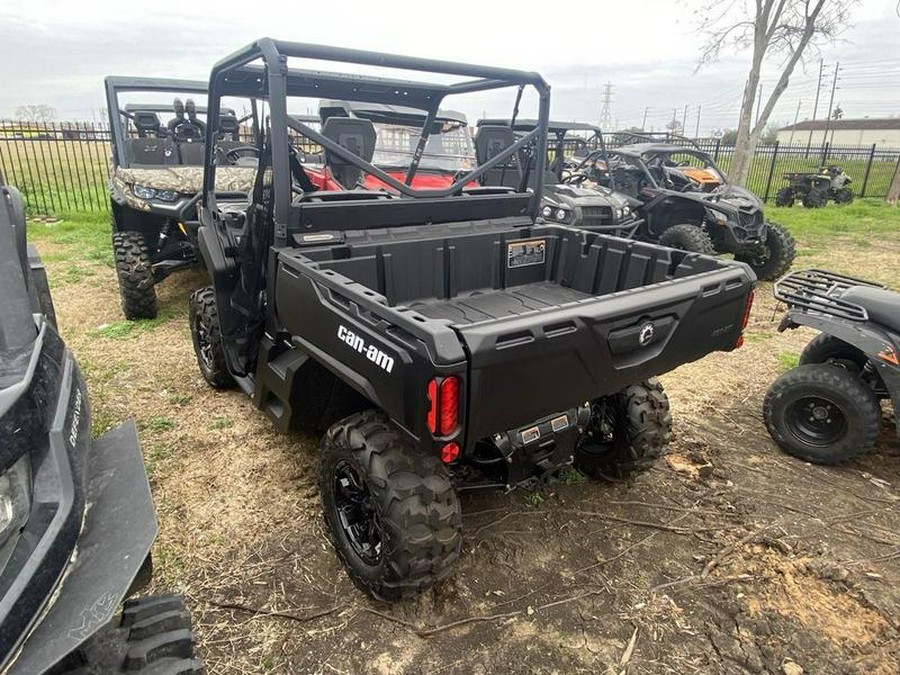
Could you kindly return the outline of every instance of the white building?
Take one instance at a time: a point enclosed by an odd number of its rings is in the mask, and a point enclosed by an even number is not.
[[[779,129],[777,139],[781,144],[791,143],[795,145],[810,143],[814,146],[820,146],[827,142],[833,145],[869,146],[875,144],[880,148],[900,148],[900,118],[878,119],[849,119],[805,121]]]

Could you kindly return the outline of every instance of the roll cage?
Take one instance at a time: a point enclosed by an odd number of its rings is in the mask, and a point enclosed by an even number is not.
[[[291,230],[299,227],[303,203],[293,203],[289,129],[304,136],[353,166],[385,183],[402,197],[429,202],[421,220],[430,220],[429,212],[440,207],[434,199],[460,195],[469,184],[532,144],[538,147],[534,164],[524,176],[519,191],[524,193],[526,180],[531,188],[527,211],[533,219],[538,217],[541,195],[541,183],[546,155],[550,88],[537,73],[301,43],[295,43],[263,38],[221,60],[212,69],[209,86],[207,137],[202,205],[206,209],[216,211],[214,142],[217,133],[221,98],[228,96],[266,101],[269,108],[268,144],[271,149],[273,196],[274,246],[286,246]],[[443,189],[416,189],[411,186],[431,127],[438,114],[441,103],[447,96],[507,88],[517,87],[515,118],[524,89],[531,86],[538,95],[539,118],[536,128]],[[397,104],[425,111],[425,122],[405,180],[401,182],[286,112],[288,96],[358,101],[388,105]],[[365,75],[297,69],[289,66],[288,58],[307,59],[473,78],[451,84],[383,78]]]

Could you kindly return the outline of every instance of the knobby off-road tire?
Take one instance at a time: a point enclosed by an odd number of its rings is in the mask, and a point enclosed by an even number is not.
[[[357,586],[377,599],[391,601],[414,596],[449,574],[460,553],[462,539],[460,506],[447,469],[436,456],[419,452],[381,411],[370,410],[350,416],[331,427],[321,441],[318,474],[319,489],[329,536],[350,577]]]
[[[672,420],[669,401],[662,385],[655,377],[645,381],[631,385],[621,392],[593,402],[591,423],[584,438],[576,450],[574,460],[575,468],[591,478],[622,476],[647,467],[665,450],[671,438]]]
[[[802,199],[803,206],[807,208],[818,208],[823,207],[827,204],[828,196],[828,191],[817,188],[812,188]]]
[[[666,229],[660,237],[658,243],[664,246],[681,250],[715,256],[716,252],[710,236],[700,227],[689,224],[677,224]]]
[[[146,675],[175,675],[204,673],[203,663],[194,658],[195,639],[191,629],[191,618],[180,596],[166,595],[148,597],[126,601],[119,625],[111,624],[103,629],[82,648],[67,657],[62,664],[50,671],[50,675],[109,675],[115,673],[134,673]]]
[[[156,318],[157,314],[157,301],[148,247],[141,233],[133,231],[113,232],[112,239],[116,270],[123,312],[127,320]]]
[[[767,225],[767,238],[761,249],[749,249],[736,253],[735,259],[748,264],[760,280],[773,281],[784,275],[790,268],[796,256],[795,241],[792,235],[782,225],[769,221]]]
[[[848,204],[852,202],[854,198],[852,188],[848,187],[843,187],[834,191],[834,199],[835,203],[842,204]]]
[[[216,389],[228,388],[234,385],[234,380],[227,368],[221,335],[214,289],[209,286],[196,290],[191,296],[189,302],[189,320],[193,345],[199,369],[207,382]]]
[[[880,426],[881,410],[874,393],[856,376],[847,370],[827,363],[801,365],[782,375],[772,384],[764,399],[763,410],[765,423],[771,436],[785,452],[813,463],[832,464],[848,461],[874,447]]]
[[[778,190],[775,197],[775,205],[781,207],[792,207],[794,203],[794,192],[792,188],[788,187],[785,187]]]

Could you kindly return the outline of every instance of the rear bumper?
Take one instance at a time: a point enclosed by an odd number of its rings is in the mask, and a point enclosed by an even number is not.
[[[33,675],[49,669],[87,640],[110,620],[130,588],[148,554],[156,533],[155,513],[134,424],[130,422],[107,433],[93,443],[87,457],[84,484],[85,514],[75,547],[52,593],[33,602],[30,631],[17,650],[2,656],[11,661],[2,671],[3,675]],[[39,576],[46,561],[36,555],[18,574],[33,577]],[[1,622],[20,617],[3,616]]]

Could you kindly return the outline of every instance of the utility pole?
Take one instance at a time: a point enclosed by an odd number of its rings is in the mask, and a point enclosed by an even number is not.
[[[686,132],[686,128],[688,109],[688,105],[686,104],[684,108],[684,111],[682,123],[682,134],[683,136]]]
[[[642,120],[641,129],[642,131],[646,130],[647,114],[648,116],[649,107],[645,107]]]
[[[697,112],[696,122],[695,139],[700,137],[700,123],[701,111],[701,107],[698,103]]]
[[[811,142],[816,119],[820,92],[821,88],[824,65],[823,59],[820,58],[820,63],[818,79],[813,114],[810,126],[807,148],[807,156],[811,146]]]
[[[791,146],[793,139],[796,126],[798,122],[799,114],[802,102],[802,100],[798,100],[797,109],[795,114],[795,118],[792,128],[791,126],[791,131],[788,143],[788,146]]]
[[[612,99],[612,90],[613,86],[611,83],[607,82],[604,86],[603,102],[599,122],[599,126],[603,129],[609,129],[612,125],[611,103]]]
[[[831,126],[831,122],[834,98],[836,87],[837,87],[838,75],[840,68],[839,62],[837,62],[835,66],[833,81],[830,96],[826,119],[826,124],[825,131],[823,135],[823,149],[826,143],[829,130]]]

